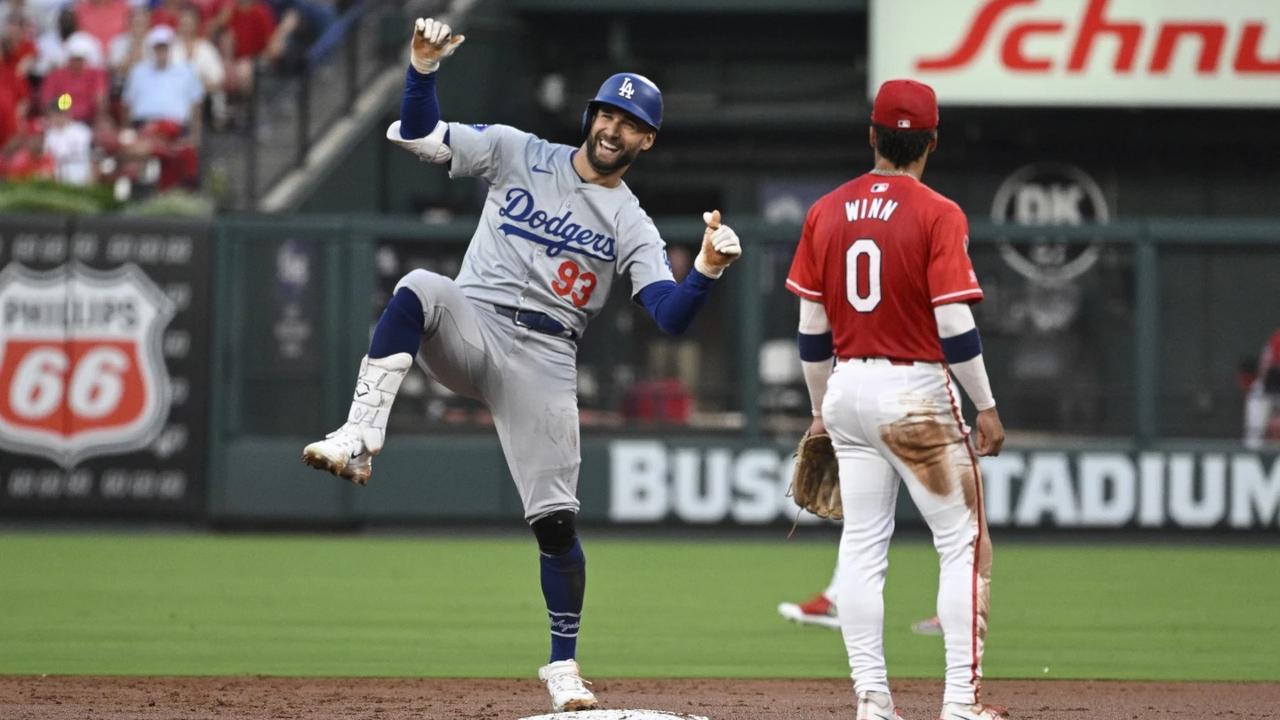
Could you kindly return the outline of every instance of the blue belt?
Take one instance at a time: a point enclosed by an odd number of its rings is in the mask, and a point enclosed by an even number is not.
[[[494,308],[499,314],[512,319],[515,325],[553,336],[561,337],[576,341],[578,337],[577,333],[546,314],[538,311],[522,310],[513,307],[495,304]]]

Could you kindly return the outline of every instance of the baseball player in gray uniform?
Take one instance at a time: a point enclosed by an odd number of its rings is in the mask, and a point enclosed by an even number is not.
[[[594,708],[598,701],[583,682],[575,657],[585,586],[585,558],[575,528],[580,451],[576,383],[576,345],[591,318],[602,309],[616,276],[629,275],[632,295],[667,333],[684,332],[724,269],[741,254],[739,239],[715,211],[703,214],[707,226],[695,267],[679,285],[674,281],[659,232],[621,178],[637,155],[652,146],[662,122],[662,96],[656,85],[638,74],[621,73],[608,78],[583,112],[584,142],[577,148],[550,142],[508,126],[441,122],[434,77],[442,59],[453,54],[464,39],[440,21],[419,19],[415,25],[400,120],[390,125],[386,138],[428,162],[449,165],[450,177],[480,177],[489,188],[480,219],[456,279],[417,269],[402,278],[375,329],[368,354],[361,362],[348,420],[336,431],[303,449],[303,462],[364,486],[370,476],[372,459],[383,447],[388,413],[401,382],[419,351],[432,376],[451,390],[486,402],[540,551],[541,584],[550,620],[551,655],[539,672],[556,711]]]

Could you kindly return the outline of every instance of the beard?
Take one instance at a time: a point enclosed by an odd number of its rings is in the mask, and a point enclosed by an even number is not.
[[[630,165],[638,155],[639,150],[635,148],[629,149],[624,148],[620,149],[615,159],[608,161],[604,160],[596,153],[601,133],[597,132],[591,135],[587,144],[587,161],[595,171],[603,175],[611,174]]]

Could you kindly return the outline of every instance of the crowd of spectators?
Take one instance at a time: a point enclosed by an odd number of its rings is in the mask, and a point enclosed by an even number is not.
[[[46,179],[72,185],[110,183],[126,196],[141,188],[195,187],[199,181],[199,150],[202,130],[208,123],[218,128],[236,125],[238,101],[251,91],[256,68],[265,67],[281,72],[298,72],[307,47],[336,20],[334,0],[0,0],[0,180]]]

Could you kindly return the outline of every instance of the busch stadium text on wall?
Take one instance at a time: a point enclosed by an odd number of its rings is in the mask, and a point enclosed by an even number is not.
[[[1280,457],[1249,452],[1225,452],[1019,450],[1006,448],[999,457],[981,457],[985,507],[992,527],[1044,528],[1102,528],[1135,527],[1178,529],[1268,530],[1280,527]],[[793,521],[798,512],[788,493],[794,459],[789,449],[743,445],[683,447],[654,439],[611,441],[608,446],[608,519],[613,522],[753,525]],[[923,523],[912,503],[899,502],[899,525]],[[798,516],[802,523],[823,522],[806,513]],[[584,465],[590,475],[607,473]]]
[[[141,515],[192,516],[203,506],[207,416],[208,228],[118,220],[0,219],[0,427],[0,513],[36,515]]]

